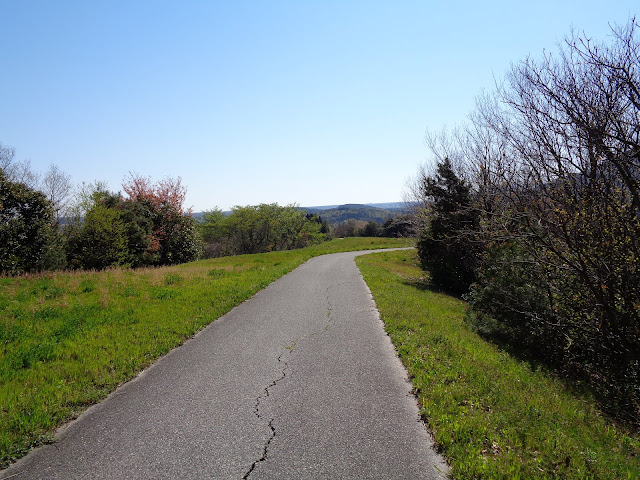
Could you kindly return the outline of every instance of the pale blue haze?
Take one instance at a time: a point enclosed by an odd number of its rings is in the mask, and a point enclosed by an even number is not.
[[[483,89],[490,89],[511,63],[556,47],[572,26],[598,39],[610,34],[608,23],[624,24],[638,9],[638,1],[437,2],[433,1],[228,1],[64,1],[0,0],[0,143],[15,147],[17,160],[30,158],[34,169],[44,172],[52,162],[71,174],[74,182],[104,180],[116,191],[129,170],[155,178],[179,175],[188,188],[188,202],[195,210],[261,203],[313,205],[399,201],[407,179],[428,156],[423,133],[462,121]]]

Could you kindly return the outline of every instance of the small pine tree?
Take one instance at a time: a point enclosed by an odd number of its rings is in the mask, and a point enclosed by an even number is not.
[[[422,268],[430,272],[432,283],[436,286],[457,293],[465,293],[473,282],[478,248],[472,240],[473,232],[477,232],[478,218],[471,205],[471,193],[470,186],[455,174],[449,158],[437,165],[436,177],[423,177],[420,187],[423,196],[432,200],[429,226],[422,231],[418,243],[418,253]]]

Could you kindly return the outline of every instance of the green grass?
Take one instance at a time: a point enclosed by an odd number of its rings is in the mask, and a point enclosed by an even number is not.
[[[462,300],[428,290],[414,251],[401,251],[358,257],[357,262],[373,294],[391,338],[412,380],[424,419],[433,433],[437,445],[451,465],[451,477],[461,479],[635,479],[640,478],[640,437],[607,420],[588,397],[571,393],[563,383],[542,369],[533,370],[528,364],[518,361],[472,332],[463,321],[467,306]]]
[[[0,467],[4,467],[36,445],[51,441],[54,430],[63,423],[77,416],[90,405],[102,399],[120,384],[132,378],[155,360],[267,285],[312,257],[332,252],[408,246],[407,240],[350,238],[329,242],[299,250],[213,259],[165,268],[130,270],[117,269],[100,272],[61,273],[13,278],[0,277]]]

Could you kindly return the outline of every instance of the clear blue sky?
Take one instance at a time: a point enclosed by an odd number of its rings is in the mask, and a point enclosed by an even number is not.
[[[601,40],[610,33],[608,23],[623,24],[640,9],[637,1],[419,1],[138,1],[0,0],[0,143],[15,147],[17,160],[30,159],[35,170],[44,172],[52,162],[73,176],[73,182],[104,180],[116,192],[129,171],[159,179],[165,176],[181,177],[188,190],[187,202],[197,210],[263,203],[311,205],[400,201],[406,180],[428,156],[423,133],[461,122],[474,105],[474,98],[504,74],[510,63],[554,48],[573,27]]]

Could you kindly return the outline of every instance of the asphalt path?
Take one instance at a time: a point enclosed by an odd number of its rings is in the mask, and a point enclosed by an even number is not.
[[[420,422],[417,405],[405,372],[384,329],[369,290],[353,260],[361,251],[316,257],[274,283],[215,322],[68,425],[57,431],[55,444],[41,447],[0,473],[2,479],[228,479],[325,478],[426,479],[445,478],[446,464],[435,452],[425,426]]]

